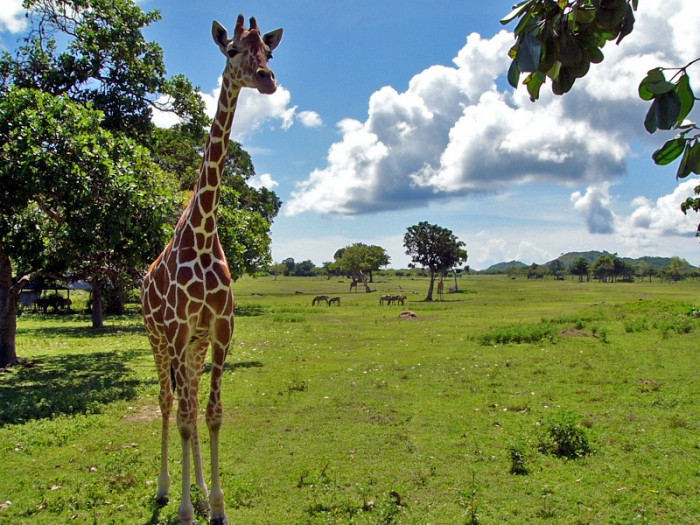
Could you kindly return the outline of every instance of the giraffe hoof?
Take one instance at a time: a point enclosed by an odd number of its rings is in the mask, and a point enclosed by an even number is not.
[[[168,504],[169,502],[169,498],[166,496],[160,496],[155,498],[155,500],[158,505],[164,506]]]
[[[222,517],[212,517],[210,523],[210,525],[228,525],[228,522],[226,517],[224,516],[220,516]]]

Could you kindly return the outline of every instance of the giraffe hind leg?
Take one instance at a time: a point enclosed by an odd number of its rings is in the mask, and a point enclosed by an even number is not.
[[[174,399],[170,373],[169,372],[170,367],[165,348],[160,341],[151,338],[152,345],[158,373],[160,386],[159,399],[159,406],[161,413],[162,422],[161,437],[161,466],[158,478],[158,490],[156,498],[157,503],[163,505],[167,504],[169,500],[168,496],[170,485],[170,478],[168,464],[169,432],[170,420],[170,416]]]

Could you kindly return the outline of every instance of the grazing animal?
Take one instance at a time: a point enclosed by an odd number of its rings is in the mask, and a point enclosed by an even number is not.
[[[379,301],[379,306],[384,305],[385,301],[387,304],[387,305],[391,303],[391,300],[393,296],[389,295],[381,295]]]
[[[142,305],[147,334],[153,350],[160,384],[159,402],[162,416],[161,468],[158,483],[157,501],[167,503],[170,481],[168,466],[168,430],[174,387],[178,398],[177,424],[182,446],[182,492],[179,514],[180,524],[190,525],[194,520],[194,509],[190,492],[192,456],[197,484],[209,499],[212,524],[226,525],[224,496],[220,483],[219,450],[219,433],[223,418],[221,383],[225,360],[230,346],[234,324],[234,298],[231,287],[231,277],[217,231],[217,221],[221,180],[235,110],[242,87],[254,88],[262,94],[273,94],[277,87],[275,76],[268,66],[272,50],[276,48],[282,37],[281,29],[262,35],[254,18],[250,18],[250,27],[246,29],[243,16],[239,14],[232,39],[228,37],[226,29],[217,22],[212,23],[212,37],[226,58],[217,110],[206,144],[199,175],[192,198],[175,227],[174,237],[148,270],[142,284]],[[209,494],[203,477],[197,423],[199,384],[210,344],[212,360],[210,394],[206,412],[206,422],[210,436],[211,462],[211,490]]]
[[[333,297],[328,300],[328,306],[333,306],[331,305],[335,304],[338,306],[342,305],[341,304],[341,298],[339,297]]]
[[[350,284],[350,292],[354,291],[357,292],[357,286],[358,282],[355,280],[353,280]]]
[[[444,285],[442,275],[438,284],[437,291],[438,297],[440,301],[444,300]]]
[[[312,301],[312,306],[316,306],[314,305],[319,304],[323,301],[328,305],[329,305],[329,296],[323,295],[319,295],[321,296],[316,296]]]

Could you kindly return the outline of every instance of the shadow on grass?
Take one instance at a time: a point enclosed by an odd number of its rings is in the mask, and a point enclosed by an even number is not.
[[[100,412],[103,405],[120,400],[128,400],[136,397],[138,388],[144,383],[135,378],[133,372],[125,363],[142,354],[140,350],[120,352],[103,352],[87,354],[69,354],[47,357],[39,357],[23,363],[0,376],[0,426],[21,423],[35,419],[53,417],[64,414],[68,415]]]
[[[224,371],[233,371],[239,369],[261,368],[264,366],[262,362],[258,361],[249,361],[233,362],[227,361],[224,365]],[[210,373],[212,369],[212,365],[211,362],[206,362],[204,368],[204,373]]]
[[[53,338],[92,338],[111,337],[120,335],[145,334],[145,329],[142,323],[137,323],[125,325],[107,326],[97,329],[91,327],[87,321],[85,326],[77,326],[73,323],[66,323],[66,326],[56,326],[29,328],[25,327],[18,328],[18,335],[29,335],[38,337]]]

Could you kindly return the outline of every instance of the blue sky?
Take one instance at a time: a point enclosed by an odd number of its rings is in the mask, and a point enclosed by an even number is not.
[[[146,36],[162,45],[169,74],[183,73],[201,88],[209,107],[213,109],[224,61],[209,32],[213,19],[232,29],[237,13],[256,17],[263,31],[284,27],[284,36],[271,64],[281,87],[269,98],[248,91],[242,95],[232,133],[252,155],[258,176],[254,182],[273,188],[285,203],[272,229],[274,259],[330,261],[337,249],[356,242],[383,245],[391,256],[391,267],[405,267],[409,261],[401,244],[406,228],[423,220],[448,228],[466,243],[471,267],[479,269],[507,260],[543,263],[569,251],[606,250],[625,256],[678,255],[700,266],[700,246],[693,236],[700,215],[683,216],[678,207],[698,180],[675,181],[675,166],[658,168],[649,156],[669,135],[648,136],[641,125],[648,106],[636,98],[636,87],[647,70],[658,65],[681,66],[700,55],[700,7],[692,0],[641,0],[635,30],[619,47],[608,43],[604,60],[565,97],[554,97],[546,87],[539,102],[531,104],[524,89],[512,90],[505,81],[512,36],[497,21],[510,11],[511,1],[450,0],[320,1],[277,0],[188,2],[181,0],[145,0],[138,3],[146,10],[159,9],[163,19],[149,28]],[[20,0],[0,0],[0,47],[11,50],[25,29]],[[700,66],[696,66],[694,89],[700,94]],[[156,115],[159,125],[168,125],[167,117]]]

